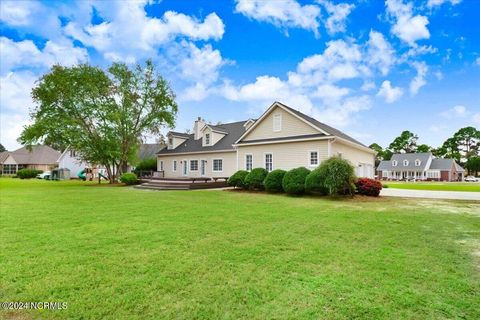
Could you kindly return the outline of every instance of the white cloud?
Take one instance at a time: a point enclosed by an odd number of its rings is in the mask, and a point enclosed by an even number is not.
[[[461,105],[456,105],[453,107],[445,111],[440,114],[441,116],[448,119],[455,118],[461,118],[465,117],[468,113],[467,109],[465,106]]]
[[[375,66],[381,71],[382,75],[386,75],[395,63],[395,52],[393,48],[390,44],[385,38],[382,33],[372,30],[371,30],[369,35],[369,39],[367,45],[368,65]]]
[[[245,16],[256,20],[270,23],[277,27],[285,29],[292,28],[300,28],[313,31],[316,36],[318,36],[318,32],[320,13],[319,7],[314,5],[301,5],[295,0],[274,1],[252,0],[237,0],[235,10]]]
[[[376,86],[374,82],[372,81],[367,80],[366,82],[365,80],[360,89],[363,91],[369,91],[376,88]]]
[[[346,21],[348,16],[355,7],[355,5],[351,4],[344,3],[340,3],[336,5],[330,1],[324,0],[317,0],[317,2],[323,6],[329,15],[329,16],[325,22],[325,26],[329,34],[333,35],[334,34],[340,32],[344,32],[346,29]]]
[[[425,62],[413,62],[412,64],[414,68],[415,68],[417,73],[410,83],[410,93],[411,95],[415,95],[418,93],[419,89],[425,85],[426,85],[426,75],[428,71],[428,67]]]
[[[386,80],[382,83],[382,84],[379,91],[378,90],[377,96],[384,98],[387,103],[392,103],[399,99],[403,94],[403,90],[399,87],[394,87],[392,86],[390,81]]]
[[[32,11],[38,4],[32,1],[31,2],[25,1],[0,1],[0,20],[5,23],[12,26],[22,26],[30,24],[30,18]]]
[[[50,41],[47,42],[43,50],[39,50],[35,44],[30,40],[25,40],[16,42],[6,37],[0,37],[0,45],[2,50],[0,52],[0,62],[1,74],[8,73],[11,69],[19,67],[49,67],[54,64],[71,65],[87,60],[88,56],[87,50],[83,48],[73,47],[72,42],[66,42],[61,44]]]
[[[448,2],[452,4],[452,5],[456,5],[460,3],[462,1],[460,0],[428,0],[427,5],[427,6],[431,8],[433,7],[440,6],[443,4]]]
[[[160,19],[148,16],[144,9],[146,2],[136,1],[132,2],[95,2],[93,5],[107,20],[99,24],[78,25],[74,20],[65,27],[65,33],[87,46],[95,48],[98,52],[102,53],[107,60],[119,60],[129,62],[135,62],[143,58],[155,56],[157,49],[178,37],[194,40],[216,40],[221,39],[224,33],[224,26],[223,22],[216,13],[211,13],[204,18],[203,22],[193,17],[172,11],[166,11]]]
[[[313,109],[311,114],[316,118],[324,122],[333,124],[339,127],[344,127],[353,122],[356,114],[361,111],[369,110],[372,104],[370,96],[365,95],[355,96],[349,97],[345,99],[338,104],[333,106],[323,108],[323,110]]]
[[[413,4],[411,3],[404,4],[402,0],[386,0],[386,7],[387,15],[395,22],[391,30],[393,34],[410,45],[415,46],[417,41],[423,39],[427,39],[430,37],[430,33],[427,27],[429,21],[427,17],[420,15],[413,15]]]
[[[351,90],[349,88],[341,87],[336,86],[331,84],[323,84],[319,86],[318,86],[315,91],[311,94],[311,96],[316,98],[320,98],[327,102],[334,102],[349,94]]]

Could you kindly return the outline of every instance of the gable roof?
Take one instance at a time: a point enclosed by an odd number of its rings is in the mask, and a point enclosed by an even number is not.
[[[0,152],[0,163],[2,163],[7,159],[10,154],[10,152],[8,151],[2,151],[4,152]]]
[[[137,153],[138,159],[143,160],[151,158],[155,158],[156,154],[166,146],[162,144],[141,144]]]
[[[428,152],[429,153],[413,153],[393,154],[391,160],[385,160],[381,161],[379,165],[377,170],[404,170],[423,171],[427,169],[426,165],[428,164],[428,160],[432,157],[432,153]],[[415,166],[415,162],[417,159],[421,161],[420,166]],[[408,160],[408,165],[404,166],[404,160]],[[397,166],[393,166],[393,161],[397,161]]]
[[[172,131],[168,131],[170,132],[166,135],[180,136],[178,137],[190,138],[188,137],[192,134],[178,132]]]
[[[465,170],[459,165],[458,165],[454,159],[443,159],[439,158],[437,159],[433,159],[431,164],[430,169],[437,170],[451,170],[453,166],[454,167],[456,171],[464,172]]]
[[[200,130],[202,131],[206,128],[208,127],[209,128],[213,131],[219,132],[221,133],[228,134],[227,130],[223,127],[220,125],[215,125],[207,124]]]
[[[60,157],[61,153],[48,146],[44,145],[33,145],[31,151],[26,148],[28,147],[23,147],[14,151],[9,153],[13,158],[17,164],[56,164],[57,159]],[[6,160],[6,156],[2,161],[2,162]]]
[[[319,121],[311,117],[280,102],[276,101],[264,112],[264,114],[238,139],[237,143],[246,136],[246,134],[253,130],[259,122],[269,114],[274,107],[280,107],[296,116],[311,126],[316,129],[325,136],[331,136],[338,137],[352,143],[359,145],[363,147],[368,148],[367,146],[355,139],[339,130],[334,128]]]
[[[227,123],[214,127],[221,128],[226,134],[217,143],[211,146],[202,146],[202,139],[194,140],[194,134],[188,135],[188,139],[182,143],[174,149],[169,149],[165,148],[156,153],[159,155],[170,154],[182,153],[195,152],[204,152],[226,150],[234,150],[233,145],[238,138],[245,132],[245,127],[242,125],[247,121],[241,121],[239,122]]]

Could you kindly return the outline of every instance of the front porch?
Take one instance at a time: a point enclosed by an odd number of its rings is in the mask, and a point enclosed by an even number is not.
[[[396,181],[403,180],[428,180],[433,178],[431,177],[430,177],[426,171],[414,171],[408,170],[402,171],[404,170],[399,170],[397,171],[383,171],[382,174],[382,179],[385,180],[398,180]]]

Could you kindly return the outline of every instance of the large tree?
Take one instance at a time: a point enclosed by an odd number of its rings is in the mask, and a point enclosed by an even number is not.
[[[6,151],[5,147],[0,143],[0,152],[2,152]]]
[[[417,144],[418,136],[410,131],[406,130],[401,133],[401,135],[394,139],[394,141],[389,145],[389,149],[394,153],[409,153],[416,152],[417,148]]]
[[[369,148],[375,151],[376,151],[375,162],[375,167],[379,167],[378,166],[382,160],[386,160],[388,159],[384,159],[384,152],[385,152],[382,147],[379,144],[375,143],[371,143],[373,144],[369,145]]]
[[[477,174],[480,170],[480,156],[471,156],[467,161],[465,166],[470,174],[472,174],[476,176]]]
[[[106,71],[86,64],[70,67],[54,66],[51,71],[40,78],[32,92],[32,97],[36,105],[31,115],[33,124],[24,128],[19,142],[29,145],[40,142],[54,141],[60,145],[67,145],[76,150],[84,161],[105,166],[109,175],[110,182],[114,182],[119,175],[126,169],[127,163],[136,162],[136,154],[142,138],[145,134],[155,135],[160,133],[161,128],[174,125],[177,108],[174,94],[166,80],[156,73],[152,61],[147,61],[144,67],[138,65],[132,69],[125,64],[115,63]]]
[[[432,147],[429,147],[431,146],[424,144],[420,144],[422,145],[418,145],[416,152],[427,153],[425,152],[430,152],[432,151]]]
[[[480,131],[473,127],[465,127],[458,130],[452,137],[447,139],[438,150],[438,155],[447,158],[452,158],[461,163],[464,164],[467,162],[470,157],[479,156],[480,144]]]

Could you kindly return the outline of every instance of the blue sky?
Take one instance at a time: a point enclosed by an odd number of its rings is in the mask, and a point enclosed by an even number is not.
[[[190,129],[195,118],[201,116],[212,122],[226,122],[258,117],[273,101],[278,100],[348,133],[366,144],[377,142],[385,147],[403,130],[407,129],[419,134],[421,143],[438,146],[460,128],[469,125],[480,127],[480,3],[476,1],[442,0],[407,1],[395,0],[332,1],[328,0],[298,1],[293,0],[263,1],[248,0],[226,1],[90,1],[36,2],[7,0],[0,2],[1,143],[11,150],[19,145],[16,140],[23,126],[28,123],[28,111],[32,106],[29,94],[35,80],[55,63],[70,65],[85,62],[106,67],[114,61],[139,64],[148,58],[153,59],[162,75],[169,81],[177,94],[179,108],[176,130]]]

